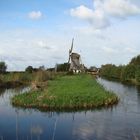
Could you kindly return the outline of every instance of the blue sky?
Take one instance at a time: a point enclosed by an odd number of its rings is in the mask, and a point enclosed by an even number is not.
[[[60,63],[67,62],[68,56],[68,51],[70,47],[72,38],[75,37],[74,47],[74,51],[80,53],[82,57],[82,61],[87,67],[95,65],[99,67],[100,65],[108,63],[112,63],[117,65],[122,64],[127,64],[131,58],[139,54],[140,52],[140,41],[139,37],[140,33],[140,1],[138,0],[77,0],[60,0],[58,1],[52,0],[0,0],[0,32],[1,30],[0,39],[0,60],[6,62],[8,66],[8,70],[23,70],[29,65],[36,67],[43,65],[48,68],[49,67],[53,67],[56,63]]]

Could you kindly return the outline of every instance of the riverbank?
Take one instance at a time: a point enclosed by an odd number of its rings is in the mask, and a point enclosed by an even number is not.
[[[19,87],[24,86],[28,85],[27,84],[17,81],[12,82],[14,81],[10,82],[12,81],[7,81],[9,82],[0,83],[0,88],[6,88],[6,89]]]
[[[107,106],[106,107],[114,104],[118,102],[118,97],[113,93],[105,90],[94,78],[89,75],[73,75],[71,76],[62,76],[58,77],[51,81],[48,81],[44,87],[38,90],[34,91],[30,91],[30,92],[18,95],[12,98],[12,104],[16,106],[28,108],[36,108],[50,110],[63,110],[92,109],[100,107]]]
[[[131,79],[124,81],[122,81],[122,80],[118,78],[116,78],[112,77],[114,78],[105,76],[99,76],[103,79],[105,79],[111,81],[119,82],[125,85],[131,85],[136,86],[140,86],[140,82],[139,82],[135,79]]]
[[[6,89],[19,87],[21,86],[25,86],[30,84],[32,80],[31,80],[33,76],[34,75],[23,72],[8,72],[6,73],[0,74],[0,88],[6,88]]]

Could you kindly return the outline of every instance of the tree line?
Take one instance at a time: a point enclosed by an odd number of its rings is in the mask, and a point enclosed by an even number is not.
[[[70,64],[66,63],[62,63],[64,64],[57,64],[55,67],[51,68],[45,69],[45,66],[40,66],[37,68],[32,67],[34,66],[28,66],[25,68],[25,72],[30,73],[41,71],[48,70],[46,71],[51,71],[64,72],[68,71],[68,70],[70,66]],[[1,74],[6,73],[7,67],[6,63],[2,61],[1,63],[0,61],[0,72]]]
[[[131,59],[132,60],[128,63],[130,64],[117,66],[113,64],[110,64],[102,65],[100,71],[100,75],[104,77],[109,78],[117,79],[123,82],[129,82],[140,83],[140,55],[137,56]]]
[[[135,57],[131,59],[131,60],[127,65],[123,65],[117,66],[113,64],[110,64],[102,65],[100,71],[100,76],[104,77],[109,78],[117,79],[124,82],[130,82],[139,83],[140,85],[140,55],[139,55]],[[69,65],[68,63],[65,63],[61,64],[57,64],[56,67],[57,72],[61,72],[64,71],[62,72],[68,71]],[[38,67],[40,68],[33,68],[32,66],[28,66],[25,70],[25,72],[32,73],[32,72],[36,72],[41,70],[45,70],[45,67],[43,66]],[[6,73],[7,67],[6,63],[4,62],[0,62],[0,73]],[[50,68],[48,69],[46,70],[48,71],[55,71],[55,68]]]

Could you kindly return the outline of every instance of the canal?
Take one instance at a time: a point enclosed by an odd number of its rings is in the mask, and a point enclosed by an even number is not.
[[[11,97],[20,92],[25,92],[29,88],[17,89],[6,89],[0,91],[0,140],[140,140],[140,89],[137,87],[128,85],[124,85],[118,82],[109,81],[99,78],[98,81],[101,84],[108,90],[115,92],[119,97],[120,101],[117,105],[107,109],[108,108],[98,110],[94,110],[74,112],[41,112],[35,109],[28,109],[16,108],[11,105],[10,101]]]

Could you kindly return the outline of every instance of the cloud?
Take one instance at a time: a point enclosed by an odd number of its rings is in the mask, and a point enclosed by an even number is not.
[[[48,50],[52,48],[48,46],[47,42],[46,42],[42,40],[36,42],[37,46],[42,47],[40,48],[48,49]]]
[[[118,53],[118,52],[115,48],[107,47],[103,47],[102,49],[105,53],[114,54]]]
[[[70,15],[86,21],[92,25],[95,29],[100,29],[108,27],[111,23],[111,19],[112,17],[117,18],[127,18],[127,17],[136,15],[140,14],[140,7],[132,3],[128,0],[93,0],[94,8],[89,8],[83,5],[79,6],[75,8],[70,9]]]
[[[70,12],[71,16],[77,17],[84,20],[88,21],[90,24],[94,25],[93,27],[97,29],[101,28],[105,28],[105,27],[109,26],[110,23],[109,22],[105,15],[105,14],[102,10],[98,9],[93,10],[86,7],[87,6],[82,5],[74,9],[71,9]]]
[[[93,11],[92,10],[88,8],[83,5],[80,6],[74,9],[71,9],[71,15],[74,16],[78,17],[82,19],[88,19],[92,18],[93,14]]]
[[[52,56],[53,59],[59,60],[63,60],[64,58],[61,56]]]
[[[33,11],[29,13],[28,16],[30,19],[37,20],[41,18],[42,18],[43,15],[42,15],[41,11]]]
[[[106,12],[111,15],[115,17],[124,17],[131,16],[135,15],[140,14],[140,8],[136,6],[136,5],[132,3],[128,0],[106,0],[104,3],[103,8],[104,6],[105,12]]]

